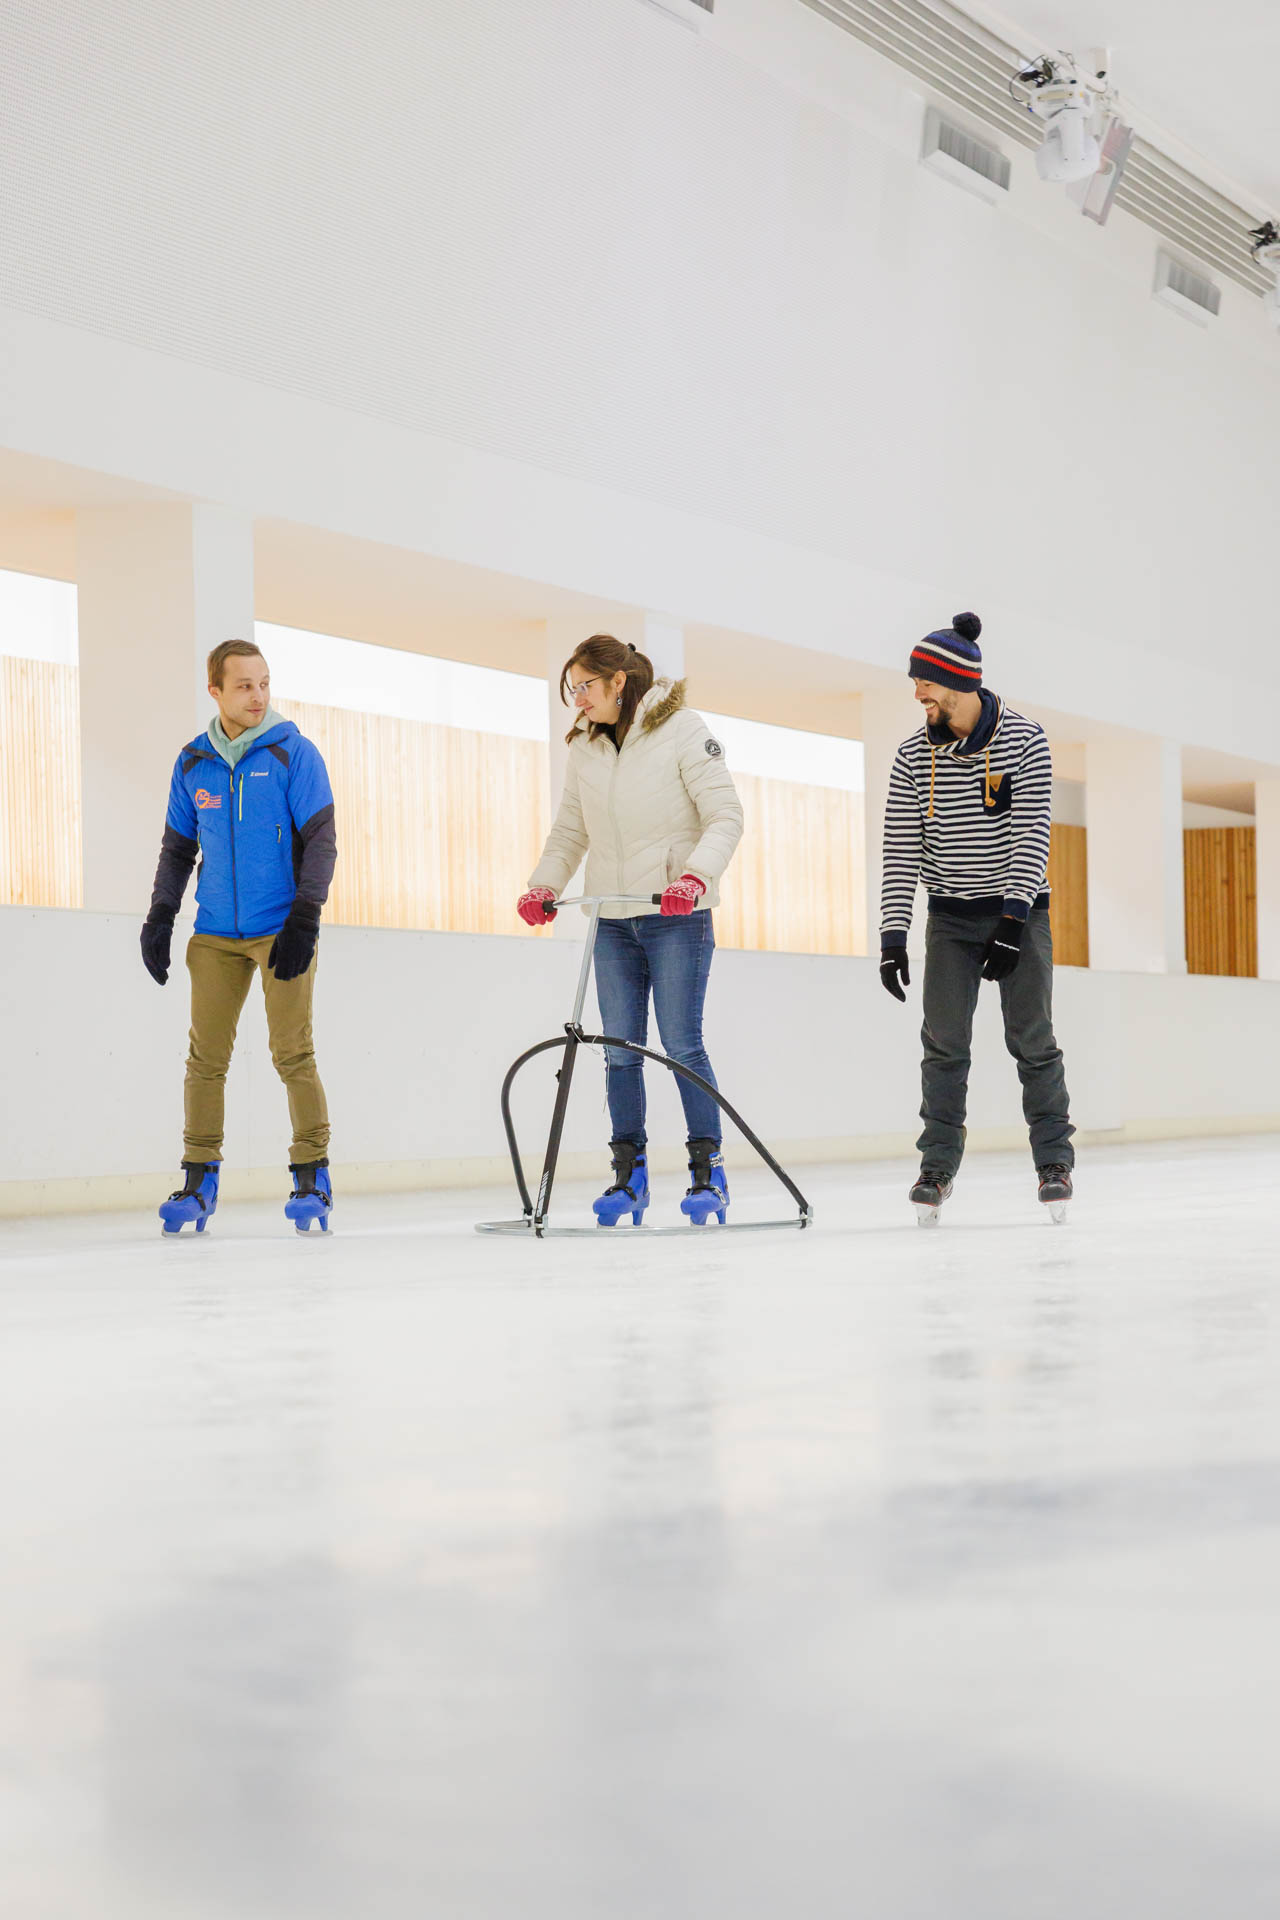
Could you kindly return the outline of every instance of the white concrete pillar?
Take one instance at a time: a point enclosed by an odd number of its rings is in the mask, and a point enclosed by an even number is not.
[[[630,643],[652,661],[656,677],[677,680],[686,676],[686,662],[684,630],[680,623],[669,616],[639,611],[615,616],[609,629],[619,639]]]
[[[620,636],[629,640],[652,661],[656,676],[679,680],[686,675],[686,658],[684,630],[680,624],[664,616],[647,613],[643,616],[641,637],[637,639],[631,632]]]
[[[1258,948],[1258,978],[1280,980],[1280,776],[1255,782],[1257,942]]]
[[[865,790],[864,794],[867,952],[876,957],[880,951],[881,884],[883,867],[883,832],[888,783],[894,758],[900,744],[923,724],[923,712],[914,701],[910,681],[904,673],[903,684],[861,694],[861,736],[864,750]],[[925,900],[923,889],[918,890],[908,951],[917,956],[924,954]]]
[[[1161,973],[1186,972],[1181,748],[1177,742],[1143,735],[1129,735],[1086,743],[1086,800],[1090,966],[1096,969]]]
[[[98,910],[143,911],[149,901],[173,763],[181,746],[206,725],[212,711],[205,664],[208,652],[225,638],[253,638],[252,522],[247,517],[211,506],[178,504],[80,511],[77,517],[78,622],[85,907]]]
[[[574,647],[584,636],[574,623],[556,620],[544,624],[544,667],[547,685],[548,715],[548,790],[550,806],[550,819],[554,820],[561,798],[568,749],[566,735],[574,719],[572,707],[561,703],[561,676],[564,666]]]

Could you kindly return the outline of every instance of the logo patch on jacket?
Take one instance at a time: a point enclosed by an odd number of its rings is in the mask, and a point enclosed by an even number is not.
[[[712,737],[708,737],[705,743],[705,750],[708,756],[715,758],[723,757],[723,749],[719,742]]]
[[[222,805],[222,794],[212,795],[206,790],[202,788],[196,791],[194,798],[197,809],[220,809]]]

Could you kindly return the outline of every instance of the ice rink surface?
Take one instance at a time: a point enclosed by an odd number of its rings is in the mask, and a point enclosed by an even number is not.
[[[1276,1190],[1280,1139],[1093,1152],[1083,1159],[1071,1224],[1055,1230],[1037,1206],[1028,1160],[972,1156],[938,1232],[918,1231],[905,1202],[906,1164],[801,1171],[819,1216],[813,1233],[640,1242],[618,1234],[539,1244],[476,1237],[472,1221],[516,1210],[495,1192],[342,1200],[329,1242],[294,1236],[275,1207],[225,1205],[206,1240],[165,1243],[149,1217],[56,1218],[0,1228],[0,1437],[5,1563],[0,1588],[0,1907],[8,1920],[792,1920],[1206,1920],[1273,1920],[1280,1909],[1280,1399]],[[737,1156],[738,1217],[774,1202]],[[664,1178],[653,1215],[674,1214],[679,1184]]]

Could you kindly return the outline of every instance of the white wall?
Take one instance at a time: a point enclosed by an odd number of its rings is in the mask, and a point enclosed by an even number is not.
[[[317,1048],[335,1123],[332,1155],[340,1186],[409,1186],[505,1177],[497,1092],[507,1065],[527,1046],[556,1032],[569,1011],[580,957],[579,942],[326,928],[317,993]],[[7,1094],[0,1108],[0,1212],[83,1206],[158,1204],[181,1156],[181,1098],[188,1004],[182,960],[162,991],[143,972],[133,917],[0,908],[6,991],[0,999],[0,1048]],[[708,1007],[708,1044],[724,1091],[768,1142],[798,1161],[906,1151],[918,1128],[918,985],[905,1009],[886,997],[872,961],[723,951],[715,958]],[[1280,983],[1086,972],[1067,968],[1058,974],[1058,1025],[1081,1129],[1134,1136],[1280,1127]],[[270,1063],[259,995],[249,999],[229,1085],[227,1154],[230,1190],[284,1193],[289,1140],[285,1099]],[[1016,1077],[999,1035],[996,995],[982,995],[970,1116],[975,1146],[1023,1140]],[[601,1067],[586,1063],[564,1143],[580,1169],[604,1167],[607,1132]],[[650,1069],[652,1133],[660,1161],[675,1165],[684,1135],[671,1076]],[[530,1065],[516,1115],[532,1152],[549,1115],[553,1071],[546,1061]]]
[[[220,0],[111,6],[68,0],[56,9],[8,9],[0,23],[0,55],[14,82],[0,134],[0,367],[11,370],[0,412],[6,444],[248,509],[402,544],[739,630],[765,633],[900,669],[907,641],[966,601],[987,616],[992,679],[1015,697],[1273,761],[1272,656],[1232,639],[1271,630],[1266,568],[1238,564],[1271,543],[1280,416],[1280,348],[1254,299],[1228,284],[1216,330],[1189,327],[1149,297],[1156,236],[1121,213],[1100,232],[1015,154],[1011,203],[993,210],[918,167],[920,101],[907,77],[793,0],[735,0],[701,39],[633,0],[471,0],[467,7]]]

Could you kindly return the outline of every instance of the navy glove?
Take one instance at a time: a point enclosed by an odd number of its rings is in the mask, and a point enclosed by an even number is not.
[[[905,944],[884,947],[880,967],[880,975],[882,984],[888,992],[904,1004],[907,997],[902,987],[910,984],[908,953]]]
[[[280,981],[292,980],[304,974],[310,966],[317,943],[321,909],[317,904],[296,897],[286,920],[273,942],[268,959],[268,966]]]
[[[1008,916],[1002,916],[992,937],[985,950],[982,977],[989,981],[1001,981],[1010,976],[1018,964],[1025,923]]]
[[[174,908],[156,905],[150,911],[141,929],[140,941],[143,960],[147,971],[156,982],[162,986],[167,983],[170,965],[172,932],[175,916]]]

